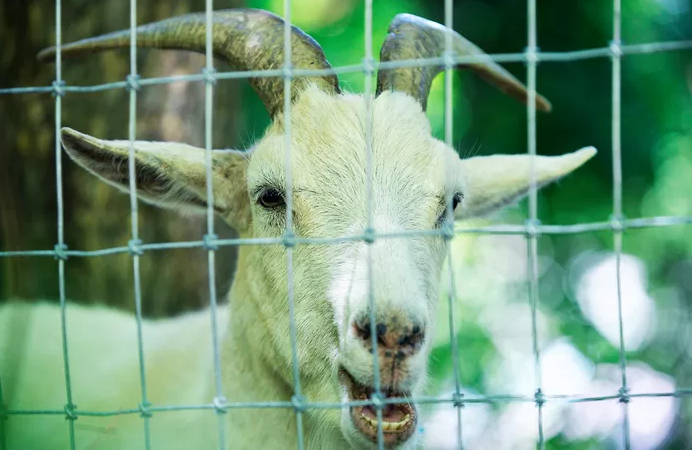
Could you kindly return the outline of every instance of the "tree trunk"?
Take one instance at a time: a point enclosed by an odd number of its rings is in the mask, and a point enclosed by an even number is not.
[[[55,100],[49,93],[0,95],[0,251],[52,249],[57,241],[57,218],[55,158]],[[62,151],[65,243],[73,250],[94,250],[126,245],[131,236],[129,198],[78,167]],[[55,77],[54,65],[37,63],[36,55],[39,50],[55,43],[55,6],[53,0],[36,0],[25,2],[5,0],[0,6],[0,40],[4,44],[0,58],[0,87],[50,86]],[[198,307],[209,302],[207,257],[204,249],[148,250],[141,259],[141,270],[143,310],[147,316],[168,315]],[[204,147],[204,82],[166,84],[142,87],[137,96],[137,139],[180,141]],[[127,252],[114,255],[94,257],[70,257],[66,264],[66,295],[71,300],[83,303],[103,303],[127,310],[134,310],[132,258]],[[62,99],[62,124],[104,139],[128,139],[129,93],[120,88],[93,93],[67,93]],[[57,262],[51,257],[0,258],[0,298],[58,299]],[[110,0],[96,3],[81,0],[62,5],[62,43],[129,27],[129,2]],[[206,231],[206,216],[187,217],[138,202],[140,238],[146,243],[201,240]],[[91,85],[123,80],[129,72],[129,50],[122,50],[91,57],[63,60],[63,78],[68,85]],[[239,145],[240,80],[215,84],[214,146],[229,148]],[[142,50],[138,52],[138,71],[143,78],[198,72],[204,67],[204,55],[173,51]],[[204,11],[204,0],[179,0],[170,2],[140,2],[137,6],[137,21],[141,24],[193,11]],[[217,252],[217,296],[222,297],[227,293],[236,255],[236,248],[223,247]],[[222,238],[234,237],[234,232],[217,219],[214,231]],[[242,0],[216,0],[215,10],[241,6]]]

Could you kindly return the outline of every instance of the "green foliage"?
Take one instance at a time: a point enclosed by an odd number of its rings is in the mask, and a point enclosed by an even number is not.
[[[623,173],[623,210],[626,218],[691,215],[691,152],[690,51],[628,56],[622,60],[621,95],[621,162]],[[542,191],[539,196],[539,219],[546,224],[567,224],[610,220],[613,211],[612,188],[612,65],[608,58],[538,65],[538,90],[553,102],[554,112],[537,117],[537,151],[541,154],[559,154],[592,144],[601,151],[595,160],[563,181]],[[623,236],[623,251],[645,263],[646,287],[660,321],[652,317],[653,337],[641,347],[626,354],[629,363],[641,362],[674,378],[679,388],[690,388],[690,304],[690,270],[682,276],[681,265],[690,268],[691,232],[689,224],[676,227],[629,230]],[[540,257],[547,257],[553,266],[540,280],[540,310],[553,337],[567,337],[579,352],[595,364],[619,364],[619,348],[605,338],[584,313],[568,285],[573,259],[584,252],[608,252],[614,249],[614,237],[609,231],[590,234],[546,237],[550,252],[540,247]],[[464,71],[453,78],[453,140],[461,155],[526,152],[525,107],[507,98]],[[333,66],[358,65],[364,56],[364,3],[358,1],[292,0],[292,21],[319,40]],[[612,38],[612,3],[590,0],[578,2],[538,2],[538,41],[542,51],[565,51],[608,46]],[[497,53],[521,52],[527,43],[525,2],[455,1],[453,27],[486,51]],[[457,342],[462,386],[484,394],[490,364],[500,356],[491,335],[477,320],[484,307],[466,307],[465,280],[458,280]],[[690,3],[650,1],[623,3],[623,43],[630,44],[690,38]],[[443,3],[410,1],[373,2],[373,53],[376,58],[390,20],[398,12],[411,12],[443,23]],[[434,392],[450,381],[453,371],[450,341],[432,350],[431,365]],[[428,111],[435,135],[444,137],[443,74],[434,81]],[[549,440],[545,448],[586,450],[610,448],[612,442],[572,441],[559,434]],[[362,92],[366,81],[359,71],[340,76],[343,88]],[[246,96],[252,107],[247,110],[248,121],[258,127],[268,121],[260,105]],[[253,0],[249,5],[284,13],[282,0]],[[526,204],[499,219],[520,222],[526,217]],[[525,66],[507,63],[506,68],[524,81]],[[690,413],[678,410],[686,419],[676,425],[690,430]],[[512,301],[527,302],[526,290],[517,290],[521,295]],[[682,441],[670,440],[667,448],[679,449]],[[666,328],[676,325],[675,339]],[[603,309],[618,307],[614,304],[604,304]],[[662,322],[679,316],[678,322]]]

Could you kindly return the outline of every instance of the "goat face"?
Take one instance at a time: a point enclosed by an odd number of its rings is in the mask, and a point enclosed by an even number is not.
[[[370,244],[361,239],[339,243],[298,245],[294,248],[292,264],[297,325],[302,355],[302,374],[323,379],[320,372],[329,370],[333,385],[337,373],[339,397],[345,401],[370,399],[375,378],[371,331],[376,332],[380,387],[387,397],[415,395],[423,383],[442,263],[446,249],[443,238],[429,235],[381,238]],[[323,239],[363,234],[368,227],[367,114],[363,96],[331,96],[317,90],[308,90],[291,109],[292,219],[294,232],[302,237]],[[462,199],[464,192],[457,154],[432,137],[429,122],[414,99],[401,93],[387,93],[374,100],[372,113],[371,172],[372,191],[371,220],[376,233],[437,230],[443,225],[447,198]],[[285,175],[286,147],[281,122],[256,148],[251,157],[247,176],[251,202],[253,235],[260,237],[280,237],[286,232]],[[287,259],[282,246],[264,246],[260,251],[264,278],[273,281],[266,296],[277,300],[271,311],[287,311]],[[407,442],[416,427],[415,409],[407,404],[389,405],[383,409],[385,444]],[[376,415],[370,406],[343,409],[342,429],[350,440],[372,442],[376,436],[372,423]],[[287,317],[283,313],[275,323],[285,341],[278,349],[291,359]]]
[[[531,166],[539,186],[572,172],[596,152],[591,148],[559,157],[495,156],[460,160],[455,151],[433,137],[424,111],[430,83],[441,67],[407,68],[378,72],[378,87],[369,118],[364,96],[341,94],[335,76],[296,79],[292,84],[290,121],[283,116],[283,82],[266,78],[250,79],[274,120],[264,137],[249,152],[211,151],[212,208],[244,237],[275,238],[285,237],[290,216],[293,234],[318,241],[293,245],[290,261],[282,244],[244,246],[241,251],[238,272],[232,293],[236,310],[251,308],[255,327],[262,328],[263,342],[254,346],[282,379],[288,392],[291,385],[293,349],[288,306],[293,294],[299,371],[307,401],[348,401],[369,399],[377,382],[386,397],[411,397],[422,392],[438,296],[438,282],[447,247],[441,233],[418,233],[439,230],[445,223],[446,205],[453,205],[455,219],[488,213],[518,199],[529,190]],[[135,184],[140,198],[160,206],[205,210],[208,206],[205,151],[183,144],[134,141]],[[284,27],[281,18],[254,10],[215,11],[214,51],[240,70],[277,69]],[[124,191],[129,189],[129,141],[104,141],[64,128],[61,142],[70,156],[81,166]],[[444,48],[446,29],[422,19],[403,14],[395,19],[381,53],[381,61],[438,56]],[[340,431],[354,448],[374,448],[377,440],[375,408],[368,406],[350,406],[340,410],[308,409],[316,429]],[[204,51],[204,14],[195,14],[138,28],[138,45]],[[382,406],[383,436],[387,448],[415,446],[416,406],[403,400]],[[330,68],[318,44],[295,28],[293,48],[296,68]],[[496,64],[483,62],[468,65],[512,96],[526,100],[527,94],[520,83]],[[62,56],[129,45],[129,30],[64,46]],[[370,225],[375,233],[402,232],[409,236],[327,242],[335,237],[364,234]],[[481,51],[456,33],[452,40],[457,53],[479,55]],[[548,101],[537,95],[537,109],[549,109]]]
[[[385,398],[418,396],[424,384],[446,244],[440,232],[445,223],[447,201],[451,201],[455,217],[463,218],[486,213],[517,199],[528,190],[529,157],[523,156],[486,157],[461,160],[454,150],[432,136],[428,119],[413,97],[397,92],[385,92],[373,101],[371,121],[371,198],[368,202],[367,117],[365,98],[357,95],[330,95],[316,89],[308,89],[291,109],[290,134],[292,226],[297,236],[316,239],[319,243],[298,244],[292,251],[293,290],[302,379],[321,381],[303,386],[309,398],[335,401],[336,393],[343,402],[370,399],[378,379]],[[280,238],[286,231],[286,125],[279,120],[250,155],[247,177],[253,237]],[[288,264],[283,246],[257,246],[259,279],[272,280],[264,285],[267,317],[283,367],[289,367],[292,358],[287,304]],[[413,445],[417,419],[416,406],[404,401],[383,407],[383,436],[386,446]],[[372,406],[356,406],[340,410],[342,433],[357,448],[369,448],[377,441],[376,414]],[[592,148],[559,158],[539,158],[535,160],[540,185],[572,170],[593,154]],[[371,223],[376,233],[403,233],[407,236],[377,238],[372,242],[361,239],[325,243],[332,238],[363,235],[369,225],[369,205]],[[377,347],[377,377],[374,363],[373,340]],[[333,387],[326,396],[325,386]]]
[[[317,243],[299,243],[293,248],[291,264],[299,367],[304,392],[309,401],[351,401],[371,398],[376,378],[372,341],[377,341],[378,377],[385,397],[410,397],[419,394],[424,382],[438,295],[438,283],[447,245],[440,233],[423,233],[400,237],[381,237],[370,243],[358,238],[326,243],[333,237],[362,235],[368,227],[366,103],[362,95],[333,95],[309,87],[291,108],[290,127],[278,119],[250,152],[212,151],[213,208],[245,237],[282,238],[287,230],[286,130],[290,132],[292,228],[297,237],[317,239]],[[373,101],[371,124],[371,222],[376,233],[438,231],[444,225],[447,200],[455,206],[454,217],[463,218],[489,212],[519,198],[528,190],[530,157],[523,155],[460,159],[454,150],[432,137],[429,123],[419,104],[407,94],[387,91]],[[289,284],[288,260],[284,245],[270,244],[243,247],[244,263],[234,301],[255,303],[258,323],[265,327],[268,355],[289,386],[291,382],[292,348],[288,314]],[[158,205],[200,209],[206,208],[205,150],[181,144],[134,141],[137,194],[144,200]],[[103,141],[66,128],[61,135],[65,149],[75,161],[104,180],[123,190],[128,190],[129,141]],[[358,448],[369,448],[376,441],[375,410],[370,406],[356,406],[341,410],[308,410],[308,414],[342,429],[345,438]],[[390,447],[413,444],[417,418],[416,406],[408,403],[386,405],[382,410],[384,441]],[[594,154],[592,148],[559,157],[536,157],[534,161],[539,186],[570,172]]]

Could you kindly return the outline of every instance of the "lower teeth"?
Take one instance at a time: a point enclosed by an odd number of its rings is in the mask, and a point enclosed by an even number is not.
[[[382,421],[382,430],[388,432],[399,431],[406,426],[410,419],[410,414],[405,414],[402,420],[397,422],[392,422]],[[362,418],[371,426],[377,429],[378,421],[370,418],[362,413]]]

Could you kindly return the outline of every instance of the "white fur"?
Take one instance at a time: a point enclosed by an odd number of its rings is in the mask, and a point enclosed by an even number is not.
[[[336,375],[340,363],[361,383],[373,383],[373,359],[353,331],[353,318],[367,311],[369,300],[367,253],[371,251],[374,301],[379,315],[421,322],[427,334],[422,350],[404,362],[399,386],[420,394],[425,382],[445,241],[437,236],[377,239],[371,246],[361,241],[297,246],[293,249],[294,294],[300,380],[305,398],[313,402],[341,402],[346,394]],[[386,92],[373,101],[373,217],[377,233],[433,229],[441,212],[441,199],[461,191],[465,198],[454,214],[464,217],[501,207],[527,192],[529,156],[459,159],[455,151],[432,137],[429,122],[416,101],[404,94]],[[365,103],[361,95],[332,95],[310,88],[296,101],[292,109],[291,138],[294,231],[300,236],[323,238],[362,233],[367,225],[366,180]],[[281,245],[241,246],[229,307],[219,312],[223,390],[228,402],[289,401],[293,395],[292,356],[289,328],[286,251]],[[134,318],[123,313],[102,308],[71,305],[66,310],[73,393],[79,411],[105,411],[136,407],[141,398]],[[0,308],[0,372],[6,402],[11,410],[60,409],[66,402],[61,343],[59,307],[52,305],[11,303]],[[154,406],[210,404],[215,395],[210,325],[207,310],[161,321],[144,322],[145,366],[149,399]],[[242,237],[278,238],[285,232],[284,217],[259,207],[252,193],[266,184],[285,185],[283,123],[275,122],[250,153],[214,152],[214,208]],[[206,206],[204,151],[180,144],[135,142],[139,195],[148,201],[170,207]],[[282,449],[295,447],[297,436],[293,409],[232,409],[223,415],[228,449]],[[152,449],[217,449],[217,421],[213,410],[155,412],[150,420]],[[69,155],[83,167],[123,190],[127,190],[127,141],[103,141],[65,129],[62,141]],[[75,423],[77,449],[118,449],[143,448],[143,422],[137,413],[104,417],[80,416]],[[302,418],[308,449],[376,448],[355,430],[345,409],[308,409]],[[68,425],[62,416],[12,416],[5,423],[9,448],[68,449]],[[537,179],[543,184],[569,173],[592,156],[591,149],[560,157],[536,157]],[[416,437],[399,448],[415,448]]]

